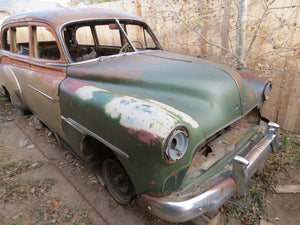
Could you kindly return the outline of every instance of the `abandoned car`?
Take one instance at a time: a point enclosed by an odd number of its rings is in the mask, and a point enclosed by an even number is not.
[[[177,222],[187,221],[213,209],[217,209],[234,194],[243,195],[247,194],[249,187],[249,180],[263,165],[269,153],[279,151],[281,146],[277,124],[262,118],[261,113],[263,103],[269,98],[272,86],[270,82],[244,72],[239,72],[221,65],[196,58],[165,52],[147,24],[137,16],[122,12],[100,9],[57,9],[16,15],[4,20],[1,30],[1,63],[0,74],[1,86],[5,94],[9,96],[18,115],[30,111],[52,130],[60,142],[69,149],[87,165],[101,165],[102,178],[109,192],[115,200],[122,204],[128,204],[136,195],[150,212],[166,220]]]

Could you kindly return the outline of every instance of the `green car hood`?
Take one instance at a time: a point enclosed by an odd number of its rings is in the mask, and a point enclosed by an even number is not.
[[[150,51],[148,52],[130,53],[119,56],[97,61],[73,65],[68,68],[67,73],[69,78],[83,81],[102,89],[108,89],[125,95],[143,99],[150,99],[162,103],[171,107],[188,115],[198,123],[204,136],[207,137],[222,129],[238,119],[255,107],[257,103],[254,92],[246,85],[238,74],[229,68],[203,60],[191,57],[160,51]]]

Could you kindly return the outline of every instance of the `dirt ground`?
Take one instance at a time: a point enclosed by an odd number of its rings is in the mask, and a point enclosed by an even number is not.
[[[98,172],[97,169],[89,169],[84,166],[63,147],[58,144],[52,132],[45,128],[41,130],[36,130],[33,126],[31,116],[19,117],[15,116],[10,103],[0,104],[0,111],[2,116],[0,116],[0,166],[6,165],[5,162],[16,162],[16,166],[12,166],[12,171],[8,170],[8,175],[12,177],[7,183],[16,185],[5,189],[12,189],[10,194],[1,193],[1,179],[0,186],[0,224],[105,224],[121,225],[144,224],[156,224],[163,225],[172,224],[148,214],[142,207],[138,201],[134,201],[131,205],[124,207],[115,202],[101,184],[97,177]],[[187,225],[193,225],[200,224],[204,221],[207,222],[209,218],[206,217],[185,223]],[[38,185],[32,185],[32,183],[38,183]]]
[[[89,169],[85,167],[78,161],[64,148],[60,146],[54,137],[53,133],[46,128],[38,131],[33,128],[31,116],[17,117],[13,114],[10,103],[0,105],[0,162],[3,168],[0,172],[1,177],[0,184],[0,224],[107,224],[121,225],[144,224],[154,224],[165,225],[169,223],[147,213],[137,200],[127,207],[122,206],[115,202],[100,183],[97,177],[97,169]],[[296,225],[300,224],[300,193],[296,194],[275,194],[269,198],[268,213],[271,223],[275,225],[283,224]],[[217,224],[225,224],[225,219],[223,213],[213,214],[212,218],[202,217],[186,223],[184,225]],[[300,184],[300,176],[297,170],[292,179],[281,175],[283,183],[295,183]]]

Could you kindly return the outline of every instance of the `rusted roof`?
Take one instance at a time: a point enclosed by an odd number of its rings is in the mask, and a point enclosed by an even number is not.
[[[108,19],[110,18],[129,19],[142,21],[142,19],[135,15],[124,12],[113,10],[108,9],[92,8],[66,8],[62,9],[58,9],[31,12],[15,15],[6,19],[1,26],[4,26],[10,23],[28,21],[46,21],[54,27],[58,27],[67,22],[72,21],[87,19]]]

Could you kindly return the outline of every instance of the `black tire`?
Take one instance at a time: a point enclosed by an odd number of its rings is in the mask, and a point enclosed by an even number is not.
[[[5,87],[3,86],[1,86],[0,89],[0,96],[6,97],[9,98],[10,97],[9,93]]]
[[[12,103],[13,106],[16,114],[18,116],[22,116],[27,115],[27,112],[19,107],[15,105]]]
[[[24,116],[29,114],[29,111],[25,110],[18,106],[14,103],[11,97],[10,96],[11,103],[14,108],[15,112],[17,116]]]
[[[134,189],[129,177],[128,176],[122,165],[117,161],[113,159],[107,159],[103,162],[102,167],[102,177],[105,183],[106,187],[108,191],[115,200],[119,203],[123,205],[126,205],[130,203],[134,195]]]

